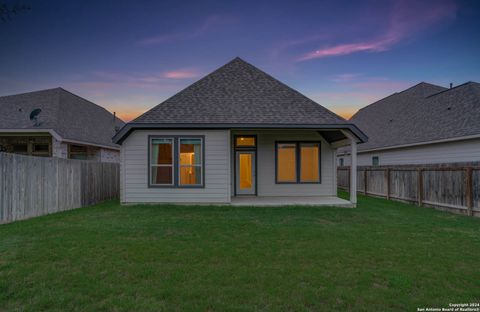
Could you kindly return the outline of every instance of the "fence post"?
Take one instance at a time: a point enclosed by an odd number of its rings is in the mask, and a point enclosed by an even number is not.
[[[472,176],[473,172],[472,167],[467,167],[466,170],[466,197],[468,213],[469,216],[473,216],[473,180]]]
[[[390,168],[387,168],[386,171],[386,199],[389,200],[390,198]]]
[[[417,181],[417,190],[418,206],[422,206],[423,198],[423,170],[421,169],[417,169],[418,176]]]
[[[350,173],[351,167],[348,167],[347,170],[347,191],[351,190],[350,189]]]
[[[364,171],[364,194],[367,195],[367,168],[365,168]]]

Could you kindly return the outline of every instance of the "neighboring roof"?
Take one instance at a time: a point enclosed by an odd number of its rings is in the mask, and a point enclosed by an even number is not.
[[[480,135],[480,84],[475,82],[469,82],[450,89],[422,82],[408,89],[385,98],[363,108],[356,113],[350,120],[363,130],[369,138],[368,143],[359,146],[359,151],[423,143],[475,135]]]
[[[114,144],[111,139],[116,132],[114,128],[120,129],[125,123],[118,118],[114,119],[113,115],[105,109],[95,104],[65,90],[61,88],[56,88],[20,94],[0,97],[0,131],[7,129],[18,129],[23,131],[30,129],[37,131],[40,129],[50,129],[56,132],[63,140],[67,140],[118,148],[118,145]],[[30,113],[37,108],[41,109],[41,113],[38,116],[38,126],[30,118]]]
[[[249,127],[309,127],[322,125],[337,126],[341,128],[355,128],[342,118],[303,95],[238,57],[148,111],[131,122],[113,139],[117,142],[121,142],[132,129],[143,127],[187,127],[191,128],[220,127],[228,128]],[[359,130],[355,129],[356,135],[360,137],[362,141],[366,141],[366,137]]]

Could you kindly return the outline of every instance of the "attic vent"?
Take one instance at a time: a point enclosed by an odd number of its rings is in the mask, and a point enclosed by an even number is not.
[[[451,107],[448,107],[447,110],[451,110]]]

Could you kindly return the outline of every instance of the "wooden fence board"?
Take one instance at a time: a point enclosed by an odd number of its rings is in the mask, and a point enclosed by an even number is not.
[[[466,199],[466,178],[465,171],[461,170],[449,171],[424,170],[423,175],[423,191],[424,189],[423,198],[428,202],[445,204],[451,206],[467,208]]]
[[[392,168],[390,170],[390,196],[395,198],[407,200],[412,201],[416,201],[418,197],[417,194],[417,184],[418,176],[416,170],[408,170],[410,171],[402,170],[396,170]]]
[[[367,170],[367,192],[378,196],[381,195],[386,196],[387,194],[387,186],[385,182],[385,172],[377,170],[371,171],[372,170]]]
[[[0,223],[5,223],[60,211],[69,210],[111,199],[119,198],[119,164],[66,159],[37,157],[0,153]]]

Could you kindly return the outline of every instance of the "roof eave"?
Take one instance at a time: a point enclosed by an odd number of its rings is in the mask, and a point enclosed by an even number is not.
[[[114,143],[121,145],[126,138],[130,135],[130,133],[136,130],[176,129],[313,129],[338,129],[349,130],[359,141],[359,143],[364,143],[368,141],[368,137],[355,125],[350,123],[338,124],[251,124],[247,123],[241,124],[217,123],[206,123],[202,124],[198,123],[127,123],[112,139]]]

